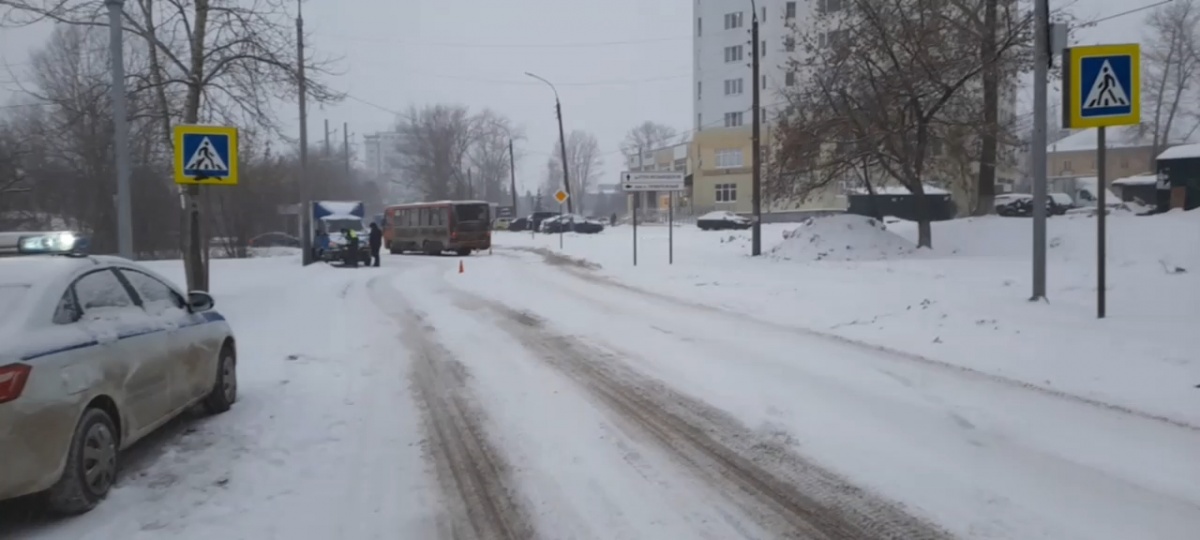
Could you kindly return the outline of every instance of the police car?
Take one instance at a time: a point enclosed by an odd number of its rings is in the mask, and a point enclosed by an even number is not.
[[[70,232],[0,234],[0,373],[0,500],[38,494],[52,512],[71,515],[89,511],[105,498],[116,479],[120,452],[197,403],[213,414],[228,411],[237,398],[236,343],[229,325],[214,308],[213,298],[205,292],[184,293],[151,269],[123,258],[87,255],[87,238]]]

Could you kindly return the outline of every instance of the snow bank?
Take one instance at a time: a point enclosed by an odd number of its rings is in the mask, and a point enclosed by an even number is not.
[[[874,218],[848,214],[807,219],[800,227],[783,233],[784,241],[769,251],[771,257],[784,260],[826,260],[841,261],[880,260],[911,254],[917,249],[915,244],[889,231],[884,223]]]

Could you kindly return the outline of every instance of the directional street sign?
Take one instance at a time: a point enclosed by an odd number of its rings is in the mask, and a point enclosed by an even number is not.
[[[238,131],[236,127],[188,125],[176,125],[173,130],[175,183],[187,185],[227,185],[232,186],[238,184]]]
[[[561,204],[565,204],[569,196],[566,192],[560,189],[554,195],[555,200]]]
[[[668,191],[685,191],[685,174],[681,172],[623,172],[621,180],[622,191],[627,192]]]
[[[1065,50],[1063,63],[1065,80],[1063,96],[1064,126],[1072,129],[1140,124],[1140,50],[1137,44],[1073,47]]]

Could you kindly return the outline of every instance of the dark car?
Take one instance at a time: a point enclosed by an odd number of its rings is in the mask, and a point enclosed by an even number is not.
[[[560,212],[537,211],[528,216],[529,224],[532,230],[539,231],[541,230],[541,225],[544,220],[560,215]]]
[[[998,215],[1004,217],[1031,217],[1033,213],[1033,197],[1029,194],[1017,193],[1013,194],[1007,194],[997,195],[994,199],[994,207]],[[1060,213],[1056,207],[1055,200],[1051,197],[1047,197],[1047,216],[1058,215],[1064,214],[1066,210],[1064,207]]]
[[[530,230],[530,219],[527,217],[520,217],[510,222],[508,226],[508,231],[523,231]]]
[[[256,248],[279,247],[301,247],[301,242],[299,238],[283,232],[268,232],[251,238],[248,242],[248,247]]]
[[[715,211],[703,215],[697,218],[697,226],[702,230],[749,229],[753,224],[753,220],[728,211]]]
[[[584,234],[594,234],[604,231],[604,223],[597,220],[590,220],[578,215],[566,214],[561,216],[557,216],[547,219],[542,222],[541,232],[548,233],[574,232]]]

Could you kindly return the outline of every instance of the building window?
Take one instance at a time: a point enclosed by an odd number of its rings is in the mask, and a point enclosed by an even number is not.
[[[761,80],[761,88],[766,90],[767,86],[767,79],[766,75],[762,75]]]
[[[737,127],[743,125],[743,112],[728,112],[730,113],[725,113],[724,120],[725,127]]]
[[[734,13],[729,13],[724,15],[724,28],[728,30],[743,27],[743,12],[736,12]]]
[[[697,122],[696,120],[697,127],[697,131],[699,131],[703,128],[702,115],[703,114],[697,113]]]
[[[736,184],[732,183],[715,184],[715,201],[718,202],[732,203],[737,201],[737,193]]]
[[[767,41],[763,40],[760,45],[760,57],[765,57],[766,55],[766,51],[767,47],[766,45]]]
[[[788,52],[794,52],[796,43],[794,37],[789,37],[785,39],[785,50]]]
[[[793,86],[795,83],[795,72],[791,71],[787,71],[785,74],[785,86]]]
[[[696,100],[700,100],[702,96],[702,81],[697,81],[696,85]]]
[[[1070,171],[1072,170],[1071,161],[1069,160],[1064,160],[1062,169],[1065,173],[1065,171]]]
[[[819,0],[818,8],[821,13],[831,13],[839,11],[842,9],[842,0]]]
[[[741,61],[743,58],[743,45],[738,45],[735,46],[724,47],[724,58],[726,63]]]
[[[743,93],[744,86],[743,83],[743,79],[740,78],[736,79],[728,79],[724,81],[724,91],[725,95],[739,95]]]
[[[845,31],[843,30],[832,30],[828,32],[819,34],[819,47],[835,47],[839,45],[842,40],[843,35]]]
[[[785,5],[785,18],[791,19],[796,17],[797,6],[797,2],[793,1],[788,1]]]
[[[702,18],[697,18],[696,28],[696,32],[697,36],[702,36]]]
[[[716,153],[716,168],[737,168],[742,167],[744,163],[743,158],[743,153],[741,149],[729,149],[725,150],[718,150]]]

